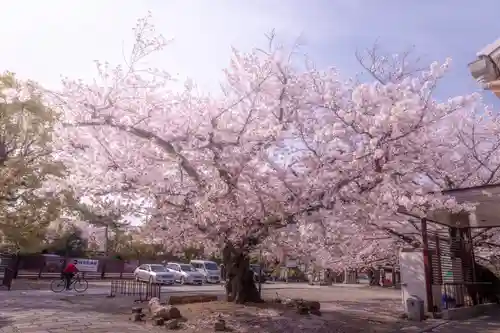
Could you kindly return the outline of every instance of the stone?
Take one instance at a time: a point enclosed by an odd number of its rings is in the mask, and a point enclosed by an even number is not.
[[[320,307],[321,309],[321,304],[317,301],[308,301],[301,299],[291,299],[287,305],[296,308],[298,314],[304,315],[310,313],[319,316],[321,316]]]
[[[177,308],[170,306],[165,306],[161,305],[159,299],[157,298],[153,298],[149,301],[148,305],[149,311],[151,315],[152,319],[160,318],[164,320],[175,319],[181,317],[180,312]]]
[[[214,330],[217,331],[226,331],[226,324],[224,320],[220,319],[214,323]]]
[[[141,307],[133,307],[132,309],[132,313],[140,313],[138,314],[142,313],[143,308]]]
[[[309,312],[310,314],[318,316],[322,316],[322,314],[320,310],[318,309],[310,309]]]
[[[321,306],[321,304],[317,301],[304,301],[304,305],[308,307],[311,310],[320,310]]]
[[[143,320],[142,319],[144,315],[144,314],[139,313],[135,313],[130,317],[130,321],[131,320],[135,322],[139,322]]]
[[[180,329],[181,327],[179,319],[172,319],[167,321],[163,324],[165,324],[165,328],[172,330]]]
[[[165,320],[162,318],[154,318],[152,322],[153,326],[160,326],[164,325]]]
[[[169,318],[170,319],[178,319],[182,317],[180,311],[177,307],[173,306],[166,306],[168,312]]]
[[[300,306],[297,306],[297,313],[301,315],[305,315],[309,313],[309,308],[306,307],[302,305],[298,305]]]
[[[165,321],[173,319],[178,319],[182,317],[180,312],[178,308],[174,306],[168,305],[165,306],[160,304],[159,298],[153,298],[148,302],[149,311],[153,320],[158,319],[162,319]]]
[[[198,303],[210,302],[217,301],[218,298],[217,295],[205,295],[202,294],[198,295],[176,295],[170,296],[168,303],[171,305],[185,304]]]
[[[161,306],[160,301],[158,298],[154,297],[153,298],[152,297],[148,303],[148,308],[151,315],[152,313],[152,309],[156,307]]]

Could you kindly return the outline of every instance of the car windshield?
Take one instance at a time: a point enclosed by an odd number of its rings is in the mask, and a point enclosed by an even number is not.
[[[185,264],[184,264],[182,265],[180,265],[182,271],[189,272],[193,272],[197,270],[191,265]]]
[[[151,265],[150,268],[151,266],[151,271],[156,272],[167,272],[166,268],[164,266],[160,265]]]
[[[206,270],[218,270],[218,265],[216,263],[210,262],[205,262],[204,265]]]

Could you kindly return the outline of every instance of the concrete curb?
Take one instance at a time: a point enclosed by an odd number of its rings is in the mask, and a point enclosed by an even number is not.
[[[330,286],[327,287],[332,287],[349,288],[367,288],[374,287],[366,284],[334,284]]]
[[[408,326],[403,328],[393,332],[393,333],[402,332],[423,333],[430,332],[439,327],[447,325],[451,321],[438,321],[440,322],[435,322],[425,326],[426,327]]]
[[[448,320],[464,320],[476,318],[482,315],[489,314],[487,313],[497,312],[500,308],[497,303],[487,303],[485,304],[481,304],[469,307],[452,308],[452,309],[443,310],[443,319]]]
[[[420,333],[430,332],[436,328],[449,324],[449,321],[445,321],[447,322],[438,323],[422,329],[419,331],[417,332]]]

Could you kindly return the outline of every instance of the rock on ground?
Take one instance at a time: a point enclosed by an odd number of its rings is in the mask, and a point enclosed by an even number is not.
[[[173,306],[167,305],[161,305],[159,298],[153,298],[149,301],[148,306],[151,317],[155,319],[160,318],[164,320],[176,319],[181,318],[181,314],[178,308]]]

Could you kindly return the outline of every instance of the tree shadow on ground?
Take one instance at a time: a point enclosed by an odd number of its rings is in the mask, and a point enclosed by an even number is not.
[[[379,315],[387,316],[392,317],[398,317],[403,314],[403,308],[400,300],[396,300],[392,298],[374,298],[372,299],[365,299],[361,301],[357,301],[337,300],[332,303],[347,310],[355,311],[359,311],[371,313]]]
[[[220,301],[214,302],[181,305],[177,307],[187,319],[187,329],[178,331],[183,333],[212,332],[214,322],[220,318],[225,320],[227,324],[235,332],[286,333],[327,333],[340,332],[347,333],[376,332],[381,333],[404,332],[404,327],[425,328],[430,324],[424,321],[420,323],[410,322],[397,317],[384,315],[386,299],[375,299],[368,302],[359,302],[337,301],[335,307],[322,303],[322,316],[306,315],[299,315],[296,309],[275,303],[239,305]],[[125,325],[129,325],[128,317],[133,306],[147,307],[147,303],[138,304],[126,298],[120,298],[64,296],[47,298],[26,296],[15,301],[4,300],[0,318],[0,328],[21,322],[29,317],[30,321],[40,324],[43,319],[50,321],[55,318],[73,321],[86,318],[94,323],[97,328],[100,322],[120,321]],[[448,333],[476,332],[481,333],[494,332],[500,329],[500,314],[493,313],[473,320],[456,322],[440,328],[439,332]],[[151,325],[150,329],[143,326],[147,331],[156,332]],[[149,328],[151,322],[144,324]],[[379,308],[382,312],[376,312]]]
[[[451,321],[439,327],[435,332],[448,333],[470,333],[474,332],[479,333],[493,333],[500,332],[500,315],[497,310],[492,313],[477,317],[469,320]]]
[[[4,327],[7,327],[13,324],[13,320],[11,318],[0,315],[0,329]]]
[[[26,295],[18,296],[12,301],[8,299],[4,301],[2,305],[7,306],[10,313],[16,310],[49,310],[79,313],[88,310],[94,312],[106,314],[121,313],[127,309],[129,313],[131,308],[135,303],[133,297],[114,298],[110,298],[103,296],[71,295],[61,295],[56,296],[52,295],[45,297],[35,296],[31,296],[27,293]]]
[[[321,310],[321,316],[308,314],[306,315],[298,314],[296,309],[290,309],[273,306],[260,313],[254,314],[245,314],[239,317],[239,321],[256,332],[267,332],[271,333],[284,332],[314,332],[319,333],[342,332],[396,332],[406,324],[399,320],[381,320],[373,316],[368,316],[358,313],[341,310]]]
[[[376,316],[365,313],[343,310],[322,310],[322,316],[298,314],[296,309],[288,307],[283,304],[272,303],[241,305],[219,301],[215,302],[182,305],[178,306],[180,313],[188,319],[186,325],[190,328],[181,332],[206,332],[213,331],[215,321],[222,317],[234,332],[286,333],[305,332],[311,333],[354,332],[400,332],[402,327],[408,326],[408,322],[397,318],[381,319]],[[133,306],[147,307],[147,303],[139,304],[124,298],[87,297],[70,296],[72,297],[33,298],[26,296],[24,301],[8,305],[8,310],[12,317],[6,319],[10,321],[19,320],[28,313],[35,313],[30,320],[35,321],[39,318],[65,318],[73,320],[84,317],[89,319],[97,326],[99,322],[120,321],[127,324]]]
[[[222,302],[210,302],[212,303],[185,305],[180,307],[181,313],[187,317],[190,322],[196,318],[203,317],[206,323],[212,323],[219,318],[224,319],[230,328],[237,332],[254,332],[271,333],[286,332],[290,333],[301,332],[322,333],[343,332],[347,333],[356,332],[400,332],[402,327],[408,326],[408,322],[397,318],[386,318],[382,319],[370,315],[342,310],[321,310],[321,316],[309,314],[299,314],[297,309],[283,304],[273,303],[238,305]],[[214,328],[206,325],[206,329]]]
[[[112,304],[104,297],[93,297],[93,300],[83,298],[77,296],[69,297],[42,297],[19,296],[3,301],[0,306],[0,313],[9,320],[9,324],[13,327],[21,326],[29,329],[37,328],[41,331],[51,331],[51,329],[63,329],[70,325],[75,325],[79,327],[84,327],[95,329],[102,331],[112,328],[116,331],[137,332],[137,330],[144,331],[139,326],[131,324],[128,319],[134,302],[122,301],[122,305]],[[159,332],[151,329],[150,332]],[[119,331],[116,327],[120,327]]]
[[[19,291],[40,290],[50,290],[50,286],[51,280],[28,279],[16,279],[12,281],[12,283],[11,290],[15,291],[15,290]]]

